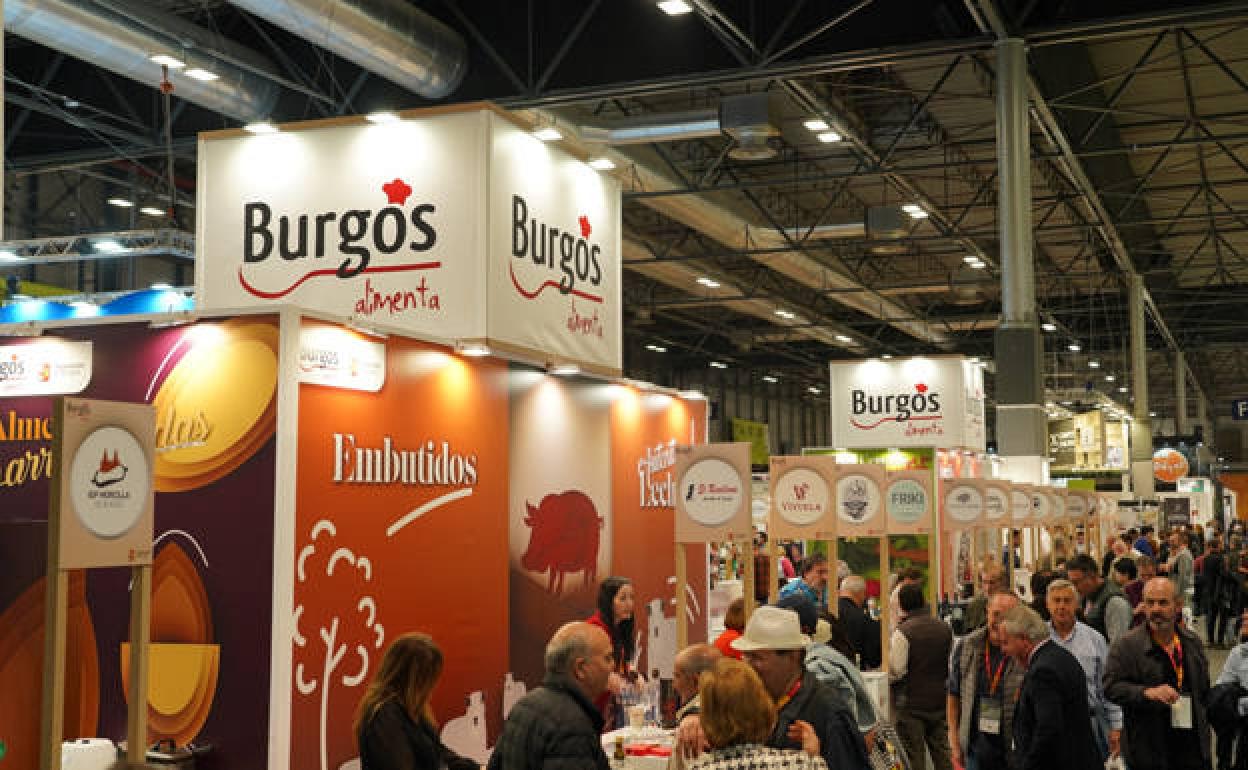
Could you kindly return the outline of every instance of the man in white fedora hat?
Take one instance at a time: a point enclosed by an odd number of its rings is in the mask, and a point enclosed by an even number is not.
[[[830,768],[869,768],[865,744],[854,722],[851,710],[835,690],[822,683],[804,667],[805,650],[810,643],[810,638],[801,633],[799,616],[791,610],[767,606],[755,611],[748,621],[743,636],[733,641],[732,646],[742,652],[745,662],[755,670],[777,706],[777,721],[767,745],[774,748],[801,749],[801,743],[790,736],[790,727],[798,720],[810,723],[820,740],[820,752]]]

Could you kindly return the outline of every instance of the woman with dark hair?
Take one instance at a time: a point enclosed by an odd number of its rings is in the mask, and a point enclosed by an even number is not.
[[[476,770],[480,767],[475,761],[461,757],[441,743],[430,704],[430,697],[443,668],[443,655],[430,636],[419,633],[409,633],[396,638],[386,650],[380,665],[357,708],[353,727],[357,740],[362,770],[424,770],[432,768],[446,768],[450,770]]]
[[[594,702],[604,716],[604,730],[609,731],[621,724],[623,716],[618,707],[618,696],[623,688],[639,677],[633,666],[636,645],[634,613],[635,601],[635,591],[630,579],[619,576],[612,576],[603,580],[600,586],[597,599],[597,611],[586,621],[604,630],[610,639],[615,658],[615,668],[609,679],[608,690]]]
[[[1030,588],[1033,598],[1030,606],[1047,622],[1050,618],[1046,601],[1046,593],[1048,584],[1055,580],[1057,575],[1050,571],[1038,571],[1030,577]]]

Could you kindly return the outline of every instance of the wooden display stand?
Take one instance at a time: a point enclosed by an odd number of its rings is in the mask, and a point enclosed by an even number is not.
[[[152,406],[58,397],[53,411],[53,482],[50,486],[46,610],[41,727],[41,770],[60,770],[64,721],[68,586],[70,569],[129,565],[132,579],[129,626],[130,658],[126,764],[130,767],[145,767],[147,740],[147,708],[153,518],[152,463],[156,421]]]

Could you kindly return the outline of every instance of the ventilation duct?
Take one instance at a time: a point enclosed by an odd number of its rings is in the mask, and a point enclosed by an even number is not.
[[[580,127],[580,135],[584,141],[617,146],[716,137],[721,136],[719,110],[710,109],[683,112],[642,115],[595,126]]]
[[[229,0],[232,4],[342,57],[415,93],[428,98],[445,98],[458,87],[466,72],[467,54],[464,41],[455,31],[405,0]]]
[[[244,123],[268,118],[278,97],[278,86],[258,73],[272,70],[267,61],[255,53],[172,14],[151,9],[146,3],[119,0],[105,5],[87,0],[3,0],[6,31],[155,88],[160,83],[161,69],[149,57],[163,52],[186,63],[185,70],[170,72],[176,96]],[[216,74],[216,80],[203,81],[181,74],[196,68]]]
[[[771,159],[777,155],[776,150],[768,144],[768,139],[780,133],[773,118],[770,94],[758,93],[726,97],[721,101],[720,110],[721,129],[736,141],[736,146],[729,151],[729,156],[738,160],[750,161]]]

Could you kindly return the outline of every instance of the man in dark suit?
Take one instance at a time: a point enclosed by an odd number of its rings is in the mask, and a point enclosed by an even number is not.
[[[1002,622],[1006,652],[1020,665],[1027,669],[1013,718],[1014,758],[1012,766],[1020,770],[1046,770],[1053,767],[1068,770],[1097,770],[1103,766],[1090,725],[1084,671],[1075,657],[1051,640],[1049,628],[1038,613],[1023,604],[1007,611]]]

